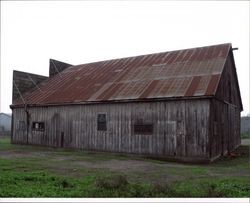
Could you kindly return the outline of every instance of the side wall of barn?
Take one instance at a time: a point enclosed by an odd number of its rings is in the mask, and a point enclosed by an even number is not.
[[[26,128],[27,124],[26,113],[23,108],[17,108],[13,109],[13,137],[12,142],[22,144],[31,144],[58,147],[76,148],[90,150],[108,151],[115,152],[132,153],[168,157],[187,160],[190,158],[203,159],[209,159],[209,147],[208,140],[210,104],[210,100],[204,99],[202,100],[188,100],[168,101],[128,103],[96,104],[46,107],[32,107],[28,108],[29,116],[28,137]],[[106,130],[98,130],[98,114],[106,114]],[[44,122],[44,130],[39,131],[34,129],[34,122]]]
[[[210,153],[212,158],[214,158],[232,151],[239,146],[241,141],[240,134],[240,109],[238,108],[234,105],[230,104],[217,100],[214,99],[211,103],[211,125],[210,129],[211,129],[210,137],[211,145],[211,149]]]
[[[231,51],[228,56],[222,73],[221,78],[216,95],[215,99],[211,100],[211,114],[210,112],[211,118],[210,128],[211,150],[210,155],[215,158],[221,155],[232,151],[240,145],[240,115],[242,108],[241,100],[236,70],[234,63],[233,55]]]
[[[228,103],[233,105],[241,110],[242,107],[241,98],[237,76],[236,67],[235,67],[232,53],[230,52],[225,64],[225,66],[221,75],[221,79],[219,83],[217,91],[215,96],[220,100]]]

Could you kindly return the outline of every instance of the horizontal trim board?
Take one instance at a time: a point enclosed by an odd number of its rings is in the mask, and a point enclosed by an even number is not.
[[[63,106],[78,105],[82,105],[101,104],[105,104],[124,103],[132,103],[147,102],[151,102],[166,101],[185,100],[191,100],[206,99],[210,99],[215,98],[216,100],[215,96],[200,96],[202,97],[196,96],[192,96],[194,97],[178,97],[164,98],[146,99],[127,100],[115,100],[92,102],[84,102],[66,103],[61,103],[51,104],[43,105],[45,104],[27,105],[24,104],[20,105],[10,105],[11,110],[12,109],[17,108],[30,107],[41,107],[58,106]]]

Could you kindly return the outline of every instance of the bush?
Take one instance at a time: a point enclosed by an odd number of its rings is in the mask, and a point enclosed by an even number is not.
[[[59,186],[63,188],[69,188],[73,187],[72,184],[70,184],[66,179],[62,179],[64,180],[59,181]]]
[[[152,189],[152,196],[156,196],[160,197],[165,196],[170,197],[175,196],[175,193],[172,187],[168,184],[167,183],[163,184],[155,183],[157,184],[153,184],[151,185]]]
[[[207,190],[207,195],[205,196],[210,197],[223,197],[227,196],[221,191],[218,191],[217,188],[216,184],[212,183],[210,183],[209,185],[208,183]]]
[[[122,175],[116,175],[112,176],[109,176],[97,177],[95,183],[97,187],[105,189],[114,189],[123,187],[128,185],[128,182],[126,176]]]

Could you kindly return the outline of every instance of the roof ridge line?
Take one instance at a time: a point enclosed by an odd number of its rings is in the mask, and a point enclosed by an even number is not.
[[[207,48],[217,46],[228,45],[232,46],[232,44],[230,43],[221,43],[223,44],[218,44],[203,46],[196,47],[183,49],[178,49],[167,51],[156,52],[149,54],[133,55],[135,56],[122,57],[110,59],[97,61],[93,62],[84,63],[82,64],[74,65],[68,68],[80,67],[79,66],[85,65],[89,65],[97,63],[102,63],[112,61],[124,59],[124,60],[127,59],[135,58],[139,57],[143,57],[152,55],[159,54],[174,52],[184,51],[196,49]]]

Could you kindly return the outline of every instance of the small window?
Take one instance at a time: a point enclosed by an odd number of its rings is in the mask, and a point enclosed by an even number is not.
[[[135,124],[134,127],[134,133],[137,134],[153,134],[153,124]]]
[[[106,115],[107,114],[98,114],[97,121],[97,130],[100,131],[106,131],[107,130]]]
[[[18,130],[21,130],[22,131],[26,129],[26,125],[24,121],[19,121],[19,125]]]
[[[45,127],[45,126],[44,122],[33,122],[32,125],[32,130],[39,131],[44,131]]]

